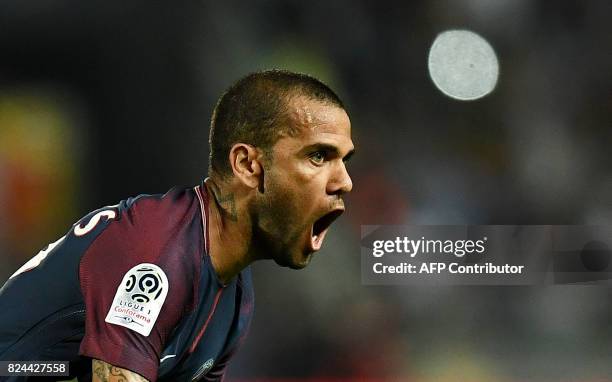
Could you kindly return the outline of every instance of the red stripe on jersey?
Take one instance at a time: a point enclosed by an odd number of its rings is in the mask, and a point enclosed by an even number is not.
[[[192,344],[188,352],[192,354],[204,333],[210,321],[214,314],[219,300],[221,295],[224,290],[225,289],[219,289],[215,296],[215,298],[210,312],[204,325],[201,329],[196,338]]]
[[[194,189],[197,195],[200,202],[201,208],[203,226],[204,248],[208,255],[210,249],[209,245],[208,228],[208,221],[209,217],[208,206],[208,193],[202,192],[201,186],[196,186]]]

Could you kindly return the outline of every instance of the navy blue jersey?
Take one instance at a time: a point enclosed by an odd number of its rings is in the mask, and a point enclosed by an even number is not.
[[[208,195],[204,185],[190,189],[174,189],[163,195],[142,195],[90,213],[74,225],[64,237],[50,245],[29,261],[12,276],[0,290],[0,360],[47,360],[70,361],[71,377],[79,376],[79,381],[91,379],[91,357],[140,374],[150,380],[186,381],[197,380],[221,380],[230,359],[247,333],[253,310],[253,294],[250,270],[245,269],[227,285],[222,285],[213,269],[209,255],[208,226]]]

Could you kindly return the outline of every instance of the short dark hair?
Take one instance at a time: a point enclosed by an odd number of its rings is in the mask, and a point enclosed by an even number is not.
[[[289,103],[293,98],[302,97],[327,103],[344,109],[344,105],[336,93],[321,81],[309,75],[282,70],[267,70],[249,74],[239,80],[223,93],[219,99],[214,109],[211,120],[209,141],[210,151],[209,174],[215,173],[224,177],[231,174],[231,168],[228,161],[229,152],[233,144],[241,142],[253,145],[266,151],[270,150],[283,133],[291,134],[290,127],[286,119]]]

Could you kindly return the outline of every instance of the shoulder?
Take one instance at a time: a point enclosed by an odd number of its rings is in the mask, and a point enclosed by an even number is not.
[[[118,204],[117,209],[118,215],[117,220],[136,228],[161,229],[177,224],[185,223],[185,218],[190,216],[199,218],[200,206],[197,195],[194,188],[180,188],[176,187],[164,194],[144,194],[130,198]]]
[[[123,200],[117,204],[103,207],[93,211],[86,215],[74,224],[70,232],[79,237],[95,237],[106,230],[106,228],[122,229],[122,233],[126,233],[127,230],[162,229],[180,219],[184,219],[186,214],[194,213],[199,209],[199,205],[195,190],[190,188],[184,189],[176,187],[164,194],[143,194]]]
[[[143,195],[123,201],[117,205],[99,210],[90,217],[75,225],[74,230],[75,236],[98,219],[101,226],[92,229],[91,234],[97,237],[84,253],[79,266],[79,278],[82,292],[86,302],[89,306],[103,302],[102,306],[110,306],[114,295],[122,288],[126,290],[136,285],[148,288],[148,284],[164,286],[167,300],[171,304],[174,318],[181,316],[182,312],[193,308],[204,248],[204,244],[200,204],[194,190],[174,188],[164,195]],[[138,303],[137,296],[131,296]],[[145,294],[143,299],[152,297]]]
[[[201,223],[200,205],[194,189],[181,189],[175,188],[164,194],[149,195],[145,194],[124,200],[116,205],[104,207],[90,213],[74,225],[72,232],[75,237],[96,239],[96,247],[122,248],[130,254],[142,256],[142,260],[152,262],[169,240],[184,240],[188,236],[199,237],[202,231],[195,226]]]
[[[180,282],[185,276],[184,272],[198,270],[204,247],[201,207],[196,191],[192,188],[174,188],[164,194],[149,195],[145,194],[125,200],[116,205],[102,208],[89,214],[74,225],[72,232],[75,236],[91,242],[81,260],[80,270],[87,269],[96,270],[101,267],[107,274],[124,274],[140,264],[153,264],[169,275],[170,281]],[[88,275],[81,272],[82,279]]]
[[[153,376],[159,362],[157,356],[182,317],[196,307],[199,280],[205,245],[204,241],[202,211],[198,196],[194,189],[174,189],[163,195],[143,195],[128,199],[115,206],[100,210],[89,218],[94,220],[97,213],[104,222],[104,227],[82,257],[79,270],[79,278],[86,307],[86,332],[81,347],[81,354],[137,371],[145,370]],[[116,354],[119,348],[141,353],[138,357]],[[87,218],[77,225],[89,224]],[[106,210],[109,217],[104,216]]]

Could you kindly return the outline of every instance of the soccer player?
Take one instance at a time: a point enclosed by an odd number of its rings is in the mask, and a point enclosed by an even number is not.
[[[284,71],[273,70],[250,74],[231,86],[219,99],[211,119],[209,177],[201,184],[191,189],[173,189],[164,195],[142,195],[90,213],[74,225],[66,235],[39,253],[15,273],[0,291],[0,360],[70,360],[70,376],[84,380],[167,381],[221,380],[228,362],[246,335],[253,311],[253,295],[249,265],[258,259],[272,259],[280,265],[298,269],[307,266],[314,252],[320,249],[330,225],[344,210],[342,196],[353,188],[345,164],[354,150],[349,119],[338,96],[324,84],[310,76]]]

